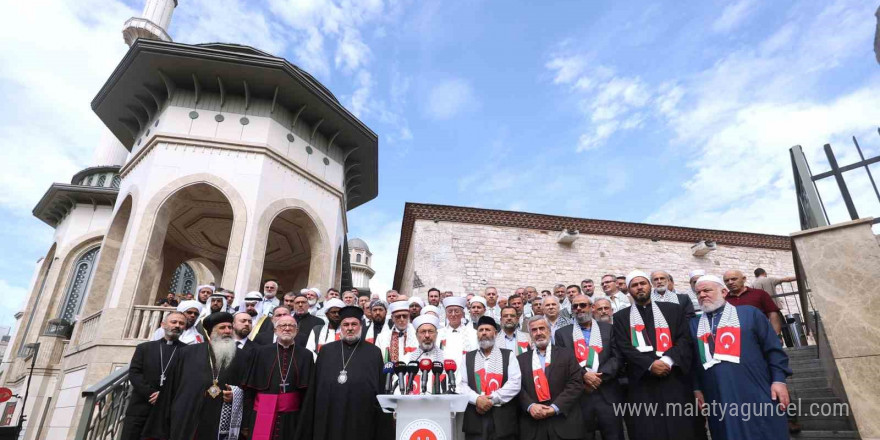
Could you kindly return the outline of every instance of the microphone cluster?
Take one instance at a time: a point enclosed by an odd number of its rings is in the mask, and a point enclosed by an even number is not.
[[[420,389],[420,394],[426,394],[428,389],[429,375],[433,375],[434,380],[431,389],[431,394],[443,394],[442,384],[446,383],[445,394],[456,394],[455,373],[457,369],[456,361],[446,360],[442,363],[438,361],[433,362],[429,359],[422,359],[421,361],[399,362],[395,363],[391,362],[386,363],[383,368],[383,373],[385,377],[385,394],[394,394],[396,390],[405,395],[414,394],[416,390],[415,378],[419,375]]]

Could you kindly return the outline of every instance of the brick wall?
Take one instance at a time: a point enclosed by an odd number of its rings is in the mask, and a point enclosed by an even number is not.
[[[583,234],[571,245],[557,244],[556,239],[557,231],[553,231],[416,219],[402,277],[401,293],[424,296],[430,286],[461,293],[481,293],[488,285],[496,286],[501,294],[509,294],[519,286],[533,285],[539,289],[551,289],[555,283],[578,284],[586,277],[598,282],[604,273],[624,274],[633,269],[645,270],[664,269],[671,273],[679,290],[687,289],[687,273],[693,269],[701,269],[720,276],[727,269],[740,269],[751,279],[755,267],[763,267],[772,275],[785,276],[793,274],[791,251],[718,244],[718,249],[703,257],[694,257],[691,252],[692,243],[672,241]],[[412,280],[415,272],[425,286],[413,292]]]

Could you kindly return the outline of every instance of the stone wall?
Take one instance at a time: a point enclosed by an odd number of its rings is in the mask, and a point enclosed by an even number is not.
[[[604,273],[624,274],[633,269],[645,270],[664,269],[671,273],[679,289],[687,288],[687,273],[695,268],[720,275],[727,269],[740,269],[750,278],[755,267],[763,267],[772,275],[786,276],[794,273],[791,251],[719,245],[717,250],[703,257],[694,257],[691,252],[692,243],[583,234],[571,245],[557,244],[556,239],[557,231],[526,229],[419,219],[415,221],[401,286],[402,293],[412,294],[413,277],[416,273],[424,286],[414,291],[423,297],[430,286],[461,293],[480,293],[488,286],[496,286],[501,294],[508,294],[520,286],[533,285],[539,289],[550,289],[555,283],[578,284],[586,277],[598,282]]]

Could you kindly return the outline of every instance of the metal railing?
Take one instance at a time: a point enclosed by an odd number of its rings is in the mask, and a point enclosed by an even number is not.
[[[175,311],[173,307],[153,306],[134,306],[128,321],[128,325],[123,336],[126,339],[149,340],[152,334],[160,325],[166,314]]]
[[[118,439],[122,429],[126,411],[132,389],[128,379],[128,366],[117,370],[99,382],[82,392],[85,401],[74,440],[113,440]]]
[[[848,165],[840,166],[830,144],[824,144],[824,151],[831,170],[813,175],[801,145],[796,145],[790,149],[801,227],[804,230],[829,225],[829,218],[822,198],[816,186],[816,182],[830,177],[834,177],[844,204],[852,221],[860,218],[844,177],[845,172],[861,169],[865,170],[876,197],[880,202],[880,191],[877,187],[869,165],[880,162],[880,156],[871,157],[866,159],[857,139],[853,136],[852,141],[861,160]],[[875,215],[874,223],[880,223],[880,215]]]

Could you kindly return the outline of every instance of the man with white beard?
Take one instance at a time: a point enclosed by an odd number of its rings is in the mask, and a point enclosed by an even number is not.
[[[438,362],[443,363],[444,359],[444,353],[437,343],[437,339],[439,323],[439,319],[432,315],[422,315],[413,320],[413,326],[415,329],[419,344],[418,349],[408,355],[408,362],[414,361],[418,362],[424,359],[428,359],[432,362]],[[433,382],[439,380],[433,374],[429,376],[429,382],[422,387],[421,379],[421,375],[417,376],[413,387],[413,394],[432,394]]]
[[[707,418],[713,440],[740,439],[789,439],[789,434],[785,414],[790,398],[785,379],[792,374],[788,359],[768,318],[758,309],[749,305],[734,306],[725,300],[729,292],[722,279],[712,275],[704,275],[696,282],[695,287],[703,314],[691,320],[689,327],[695,348],[695,397],[699,405],[708,404],[717,407],[731,408],[731,413],[712,411]],[[732,410],[740,411],[747,406],[752,408],[753,416],[747,419],[733,415]]]
[[[594,319],[598,322],[602,322],[610,324],[613,324],[613,307],[611,302],[606,296],[596,298],[594,295],[593,300],[592,313]]]
[[[469,404],[464,414],[463,423],[463,430],[468,440],[497,440],[514,439],[518,431],[515,421],[517,414],[517,402],[513,400],[520,391],[521,375],[519,364],[511,351],[497,346],[496,341],[499,328],[494,319],[488,316],[482,316],[477,324],[479,349],[466,353],[464,361],[465,374],[459,375],[458,391],[468,397]],[[505,308],[508,312],[516,313],[511,308]]]
[[[665,271],[655,271],[651,273],[651,282],[654,288],[651,294],[653,301],[658,303],[663,302],[669,302],[681,306],[687,320],[695,316],[694,305],[687,294],[682,294],[669,290],[671,282],[671,275]]]
[[[462,356],[467,352],[478,349],[477,343],[476,332],[472,325],[467,325],[463,320],[467,303],[466,298],[454,296],[443,299],[442,303],[444,307],[447,321],[447,325],[440,330],[439,335],[440,345],[443,349],[445,359],[450,359],[459,362]]]
[[[203,319],[204,330],[210,335],[209,343],[191,345],[180,351],[178,363],[166,386],[168,392],[162,392],[143,433],[143,438],[157,438],[173,440],[238,440],[244,397],[243,392],[236,386],[241,383],[247,368],[247,356],[237,356],[238,350],[233,334],[233,316],[225,312],[217,312]]]

